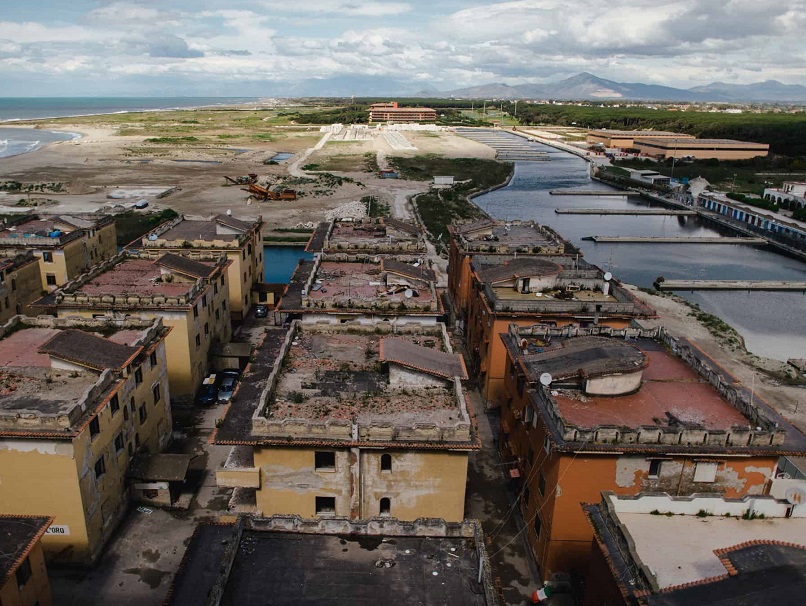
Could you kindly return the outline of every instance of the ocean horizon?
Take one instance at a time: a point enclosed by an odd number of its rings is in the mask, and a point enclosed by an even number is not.
[[[151,111],[234,105],[258,101],[261,97],[0,97],[0,123],[26,120],[110,114],[143,111]]]
[[[258,101],[260,97],[34,97],[0,97],[0,159],[35,151],[43,146],[53,142],[73,140],[81,136],[75,133],[26,128],[13,128],[16,121],[125,113],[132,112],[238,105]]]

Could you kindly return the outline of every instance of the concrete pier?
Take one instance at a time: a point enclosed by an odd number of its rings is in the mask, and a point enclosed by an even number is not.
[[[595,196],[614,196],[621,197],[629,195],[637,195],[638,192],[623,190],[592,190],[570,189],[557,189],[548,191],[550,195],[562,195]]]
[[[642,236],[589,236],[581,239],[597,242],[595,243],[630,243],[653,244],[730,244],[759,245],[768,244],[764,238],[744,237],[664,237]]]
[[[558,214],[581,215],[625,215],[676,216],[695,216],[698,214],[693,210],[679,210],[652,208],[640,209],[617,209],[593,208],[571,209],[557,208],[554,212]]]
[[[743,290],[766,291],[806,291],[806,282],[770,281],[726,280],[666,280],[662,282],[656,282],[655,287],[659,290]]]

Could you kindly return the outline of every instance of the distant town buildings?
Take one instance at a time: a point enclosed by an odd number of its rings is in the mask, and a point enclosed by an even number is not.
[[[216,344],[229,342],[231,335],[228,269],[231,262],[214,251],[210,256],[199,255],[196,260],[168,252],[153,260],[128,252],[122,253],[66,284],[56,292],[36,302],[36,306],[61,318],[70,317],[113,320],[129,317],[152,319],[160,317],[171,330],[166,340],[168,371],[173,397],[192,398],[208,371],[210,353]]]
[[[681,495],[712,492],[733,500],[766,493],[781,454],[806,452],[806,437],[685,340],[671,339],[661,330],[590,328],[512,327],[500,337],[506,348],[505,395],[503,399],[499,448],[518,487],[518,497],[530,544],[544,581],[558,573],[584,576],[588,563],[592,531],[586,526],[582,503],[597,502],[603,490],[626,496],[648,492]]]
[[[209,259],[211,255],[226,255],[229,264],[227,269],[229,296],[229,313],[234,320],[239,321],[247,315],[253,303],[260,301],[260,290],[254,287],[264,281],[264,269],[262,229],[264,225],[261,216],[254,220],[242,220],[226,214],[220,214],[209,220],[191,220],[181,216],[149,232],[140,241],[128,247],[138,249],[144,257],[156,259],[168,252],[194,260]]]
[[[369,117],[369,122],[389,122],[398,123],[421,122],[434,122],[436,119],[436,112],[433,108],[417,107],[398,107],[398,101],[385,103],[375,103],[370,106]]]
[[[172,421],[166,363],[166,337],[170,330],[160,321],[131,318],[118,320],[34,318],[17,317],[0,328],[0,514],[17,515],[22,513],[53,517],[53,525],[41,541],[48,557],[63,562],[86,564],[95,561],[127,510],[129,497],[126,473],[132,458],[139,452],[157,453],[166,447],[171,437]]]
[[[0,257],[13,257],[25,251],[31,251],[39,261],[41,278],[41,290],[52,291],[78,276],[94,265],[110,258],[117,253],[116,229],[114,220],[112,216],[90,214],[50,215],[41,214],[28,216],[16,222],[5,223],[0,229]]]

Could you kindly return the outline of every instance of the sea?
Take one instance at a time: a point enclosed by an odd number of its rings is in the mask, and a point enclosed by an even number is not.
[[[15,121],[39,119],[177,109],[239,105],[254,103],[260,99],[255,97],[56,97],[48,98],[0,97],[0,159],[33,151],[49,143],[75,139],[79,134],[26,128],[12,128]]]

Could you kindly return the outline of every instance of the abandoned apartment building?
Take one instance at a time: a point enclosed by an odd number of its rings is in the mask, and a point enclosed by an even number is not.
[[[261,515],[296,514],[305,518],[334,516],[356,520],[389,516],[401,520],[437,517],[453,523],[463,520],[468,453],[481,447],[461,382],[467,375],[462,358],[452,352],[444,325],[382,322],[374,324],[307,324],[296,320],[282,343],[276,345],[277,357],[274,366],[248,375],[215,436],[215,443],[234,446],[225,467],[217,473],[219,486],[235,487],[233,502],[235,511],[252,511]],[[251,405],[251,418],[244,418]]]
[[[586,594],[585,606],[686,606],[696,604],[774,604],[778,606],[797,606],[802,604],[806,583],[806,505],[797,505],[769,496],[745,496],[736,500],[715,495],[678,496],[662,495],[622,496],[606,491],[599,502],[583,507],[594,533],[587,586],[596,588]]]
[[[156,259],[168,252],[198,261],[224,255],[230,263],[227,268],[227,280],[229,292],[229,314],[234,321],[239,321],[246,317],[253,303],[260,302],[260,289],[254,288],[264,280],[263,236],[262,231],[265,224],[260,215],[254,220],[240,219],[227,214],[220,214],[208,219],[189,219],[182,215],[161,225],[127,247],[139,251],[144,258]]]
[[[409,255],[377,256],[371,254],[319,253],[313,259],[300,262],[278,307],[278,311],[293,319],[299,318],[305,323],[343,323],[355,321],[370,325],[385,319],[401,325],[407,323],[435,323],[444,314],[444,308],[436,290],[436,275],[424,258]]]
[[[318,224],[306,247],[306,251],[316,253],[321,252],[334,253],[341,252],[387,254],[415,254],[424,255],[426,251],[425,239],[419,228],[413,224],[393,218],[365,218],[358,220],[335,220]]]
[[[715,493],[731,499],[767,493],[780,456],[806,453],[806,437],[781,416],[688,342],[670,337],[663,329],[563,328],[540,326],[525,328],[514,325],[500,338],[506,349],[505,397],[501,412],[500,449],[517,492],[529,542],[544,581],[555,575],[584,576],[588,563],[592,533],[580,503],[597,503],[603,490],[627,496],[647,492],[663,492],[675,495]]]
[[[96,560],[126,511],[128,502],[127,470],[136,452],[160,453],[169,443],[172,427],[169,386],[166,371],[166,336],[169,330],[160,319],[131,318],[114,322],[86,319],[29,318],[18,315],[0,328],[0,514],[34,514],[53,518],[53,525],[41,541],[49,560],[85,565]]]
[[[34,306],[59,318],[118,319],[133,317],[149,319],[161,318],[170,331],[166,339],[168,373],[173,398],[192,399],[209,369],[209,354],[216,344],[230,342],[231,326],[228,308],[229,298],[227,268],[230,262],[221,254],[194,260],[167,252],[156,259],[141,258],[136,252],[124,251],[36,302]]]
[[[0,603],[6,606],[52,606],[52,596],[47,568],[41,542],[54,519],[46,516],[22,515],[0,515]]]

